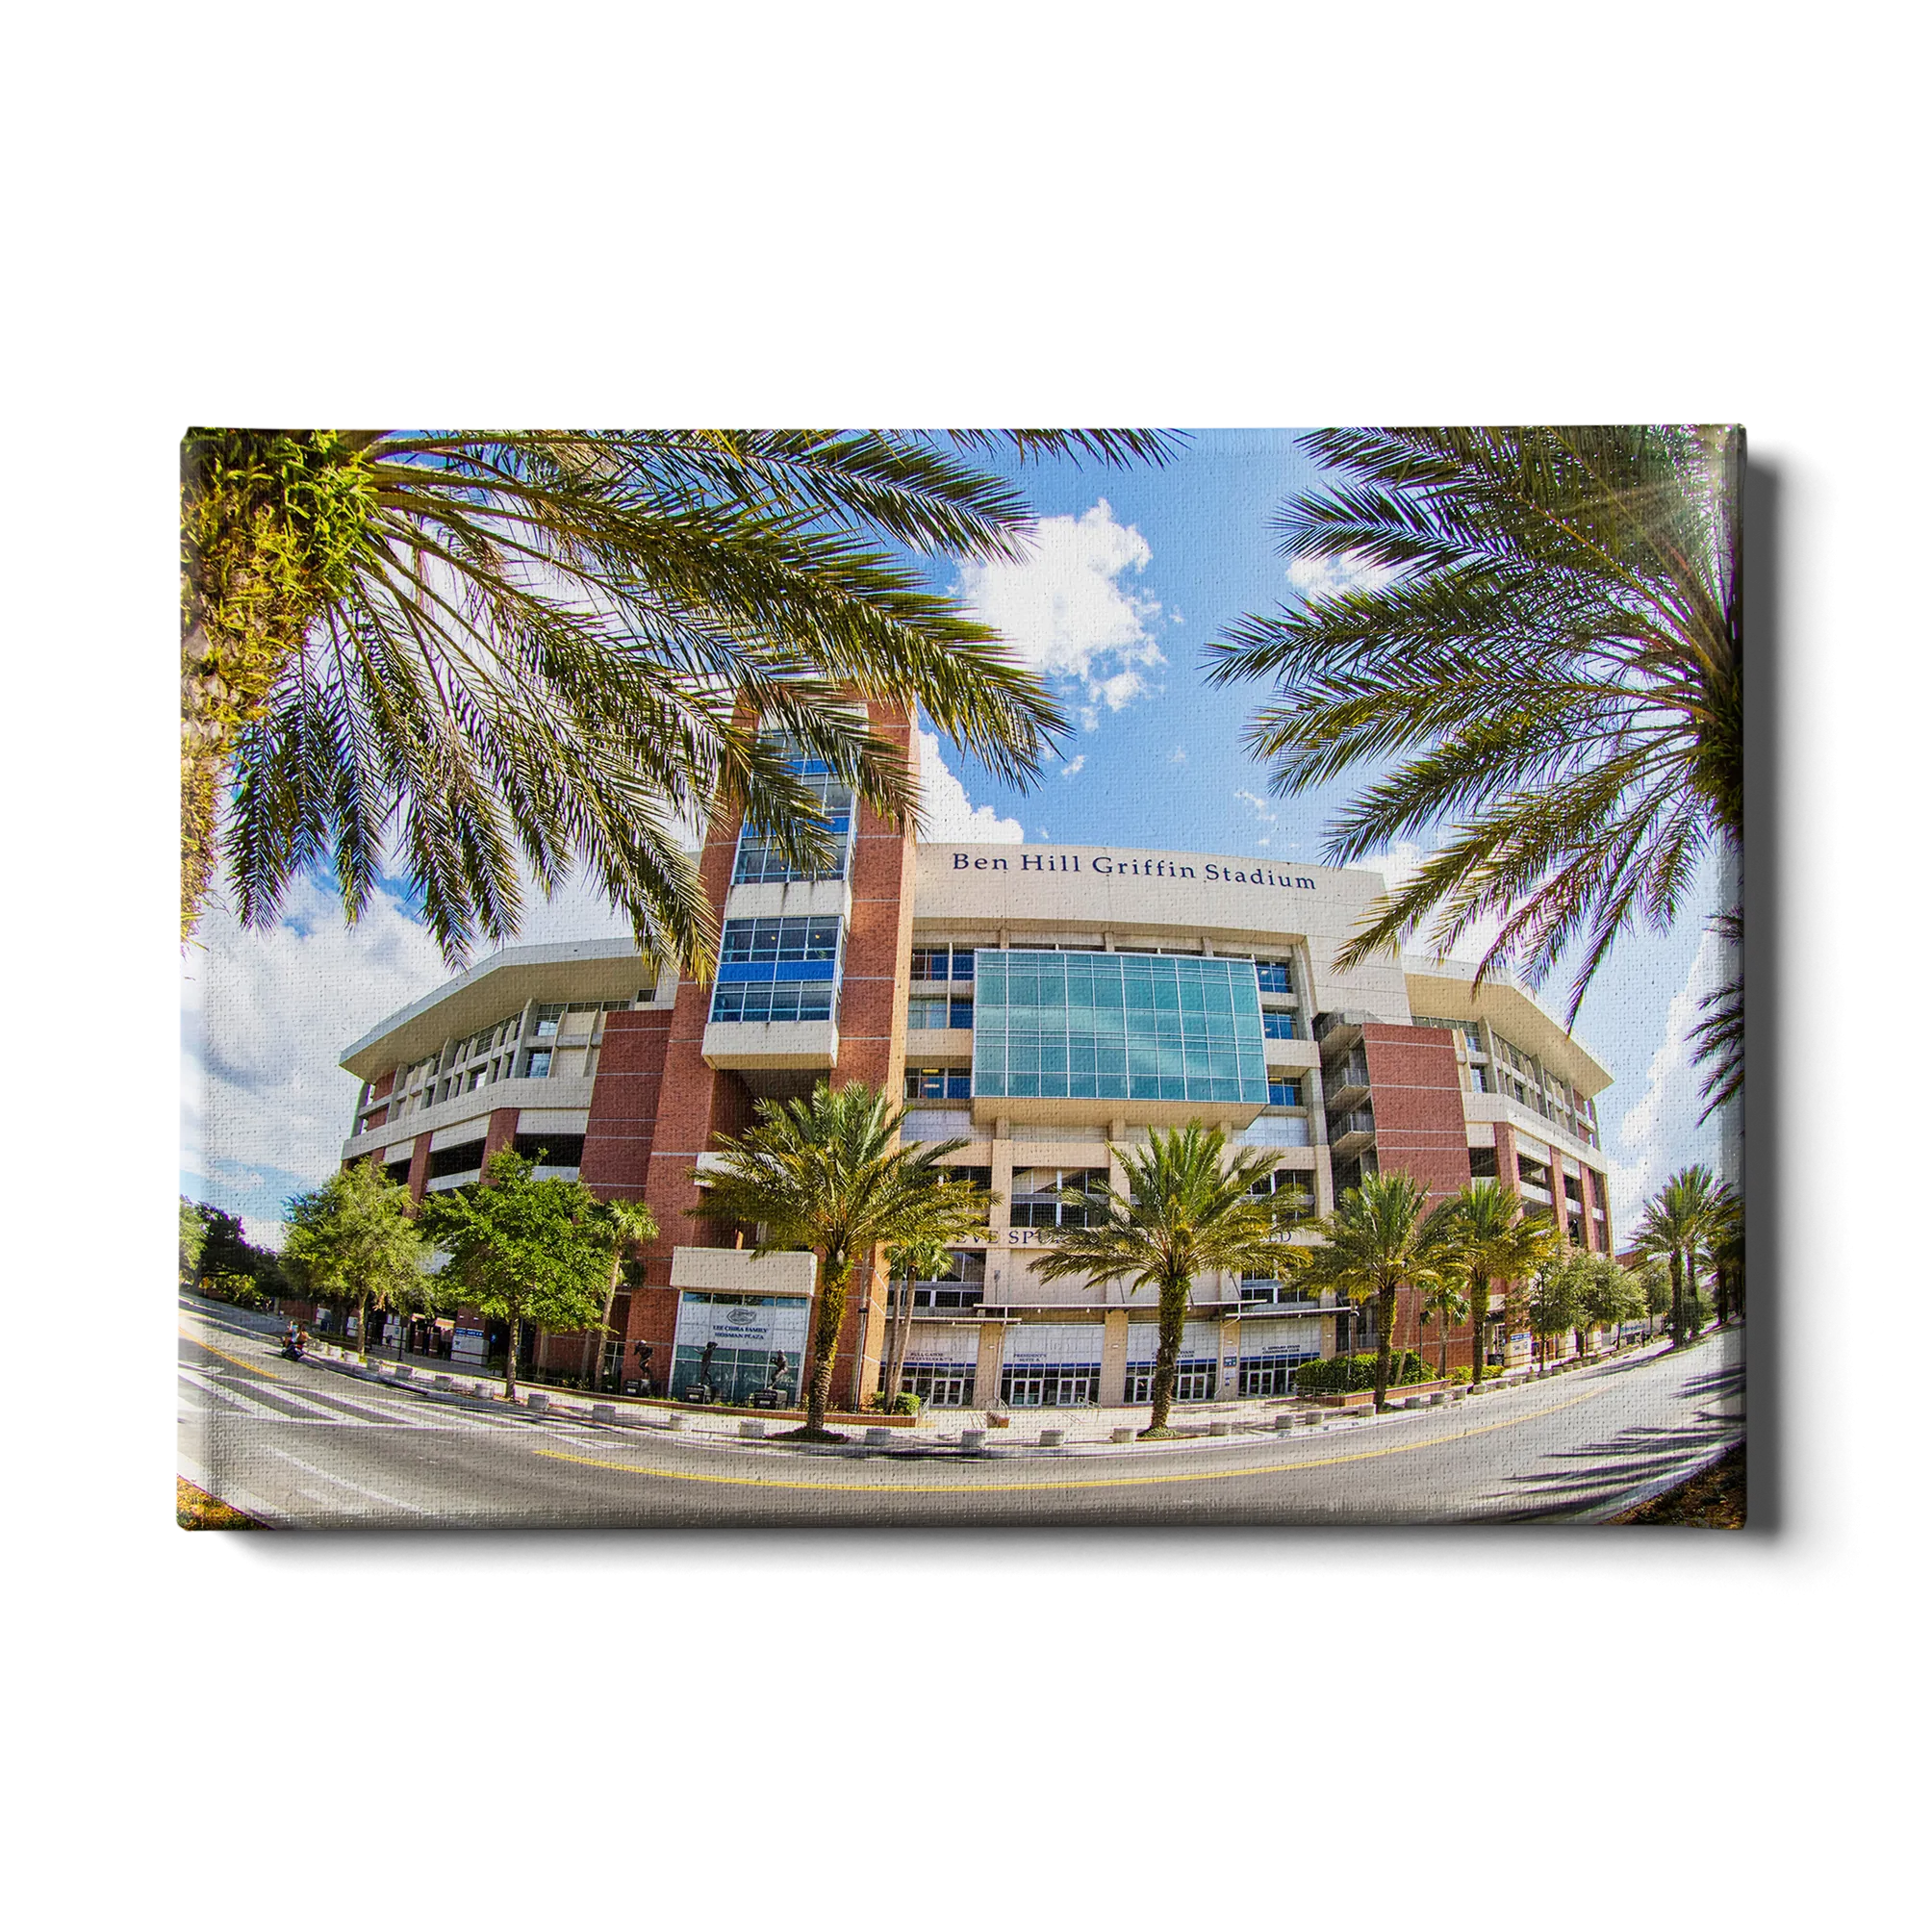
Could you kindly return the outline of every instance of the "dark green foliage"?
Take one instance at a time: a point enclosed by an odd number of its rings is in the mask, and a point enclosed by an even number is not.
[[[1295,1371],[1295,1390],[1302,1395],[1347,1393],[1370,1390],[1376,1386],[1377,1355],[1363,1354],[1302,1363]],[[1404,1350],[1390,1359],[1389,1386],[1438,1380],[1436,1370],[1419,1353]],[[1460,1372],[1466,1380],[1467,1370]]]

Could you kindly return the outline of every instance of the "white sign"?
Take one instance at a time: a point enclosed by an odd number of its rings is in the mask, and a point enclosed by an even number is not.
[[[802,1298],[781,1298],[767,1304],[725,1304],[697,1301],[687,1294],[680,1299],[675,1342],[678,1347],[701,1347],[711,1342],[722,1348],[773,1350],[793,1353],[802,1352],[806,1344],[810,1303]]]

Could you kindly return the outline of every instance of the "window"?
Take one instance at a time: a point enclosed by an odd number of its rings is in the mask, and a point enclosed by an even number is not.
[[[1312,1174],[1307,1170],[1283,1168],[1261,1177],[1249,1191],[1253,1198],[1270,1201],[1274,1204],[1278,1219],[1298,1223],[1313,1215],[1315,1205]]]
[[[1059,1198],[1062,1191],[1104,1193],[1108,1185],[1108,1170],[1104,1167],[1070,1170],[1036,1168],[1014,1169],[1010,1223],[1015,1228],[1088,1227],[1090,1214],[1097,1222],[1105,1210]]]
[[[971,1075],[967,1069],[909,1068],[905,1072],[904,1098],[909,1101],[971,1098]]]
[[[1468,1158],[1472,1179],[1494,1179],[1498,1176],[1497,1157],[1494,1146],[1487,1147],[1473,1147],[1468,1150]]]
[[[1300,1362],[1319,1359],[1313,1351],[1270,1351],[1264,1354],[1242,1358],[1240,1364],[1240,1395],[1245,1396],[1275,1396],[1292,1394],[1294,1369]]]
[[[1268,1105],[1272,1106],[1290,1107],[1299,1107],[1303,1106],[1302,1083],[1299,1079],[1284,1079],[1271,1077],[1268,1081]]]
[[[1256,960],[1256,967],[1258,991],[1287,994],[1293,991],[1290,964],[1285,960]]]
[[[1211,1401],[1217,1385],[1217,1363],[1213,1359],[1182,1359],[1177,1364],[1173,1400],[1177,1402]],[[1131,1405],[1152,1403],[1155,1366],[1152,1362],[1129,1364],[1124,1400]]]
[[[557,1033],[563,1016],[568,1007],[562,1004],[539,1005],[536,1010],[535,1037],[542,1038],[552,1037]]]
[[[937,945],[913,948],[910,975],[913,982],[953,981],[970,981],[975,978],[973,948]]]
[[[954,1029],[970,1029],[973,1023],[973,1004],[971,1000],[933,998],[915,995],[908,1003],[908,1030]]]
[[[1468,1068],[1472,1090],[1478,1093],[1486,1093],[1491,1091],[1488,1076],[1488,1070],[1486,1066],[1473,1064]]]
[[[773,735],[767,739],[788,753],[791,772],[816,800],[835,852],[830,865],[816,869],[791,867],[776,841],[748,822],[741,830],[733,875],[734,882],[771,882],[844,878],[849,865],[854,819],[852,788],[832,774],[827,766],[792,741]]]
[[[984,1250],[952,1250],[945,1274],[912,1283],[912,1309],[960,1309],[982,1306],[986,1259]],[[905,1284],[894,1281],[889,1289],[889,1306],[897,1309]]]
[[[1251,963],[1217,956],[982,950],[978,961],[978,987],[974,1018],[975,1093],[979,1096],[1165,1100],[1265,1104],[1267,1089],[1258,996]]]
[[[541,1079],[549,1077],[553,1055],[550,1050],[532,1050],[528,1055],[523,1077],[531,1079]]]
[[[1013,1408],[1092,1406],[1098,1403],[1100,1366],[1099,1362],[1077,1364],[1007,1364],[1002,1369],[1001,1391],[1002,1401]]]
[[[725,925],[710,1017],[712,1021],[741,1023],[825,1021],[833,1017],[842,942],[842,924],[836,917],[731,920]]]
[[[919,1397],[923,1405],[936,1408],[966,1407],[972,1404],[977,1365],[973,1362],[937,1362],[907,1360],[902,1366],[901,1388]],[[880,1389],[884,1388],[884,1366],[881,1362]]]
[[[1270,1010],[1262,1013],[1262,1031],[1265,1038],[1278,1039],[1292,1039],[1297,1037],[1295,1015],[1290,1011]]]

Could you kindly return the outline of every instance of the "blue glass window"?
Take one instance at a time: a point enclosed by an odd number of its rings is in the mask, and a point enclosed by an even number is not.
[[[1266,1105],[1268,1093],[1258,986],[1252,962],[1209,957],[987,950],[978,953],[974,1092],[983,1096],[1156,1100]]]
[[[1297,1037],[1294,1013],[1285,1011],[1270,1011],[1262,1014],[1262,1027],[1265,1037],[1275,1039],[1292,1039]]]
[[[733,875],[733,882],[780,882],[844,878],[850,862],[854,817],[852,793],[848,785],[831,774],[827,765],[782,737],[776,743],[791,754],[788,761],[792,774],[818,799],[820,811],[837,852],[831,865],[823,869],[799,869],[788,865],[776,844],[762,830],[748,822],[741,830]]]
[[[842,923],[835,917],[734,920],[725,924],[710,1016],[714,1022],[821,1021],[834,1017],[842,945]]]
[[[1300,1080],[1271,1078],[1268,1082],[1268,1105],[1272,1106],[1298,1107],[1303,1105]]]

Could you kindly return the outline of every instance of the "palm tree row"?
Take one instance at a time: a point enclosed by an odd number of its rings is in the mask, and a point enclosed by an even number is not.
[[[306,867],[329,867],[352,922],[389,871],[399,871],[452,962],[479,936],[499,943],[518,928],[524,870],[547,892],[580,865],[647,941],[699,968],[710,957],[712,920],[679,830],[712,810],[747,811],[800,863],[824,862],[830,847],[816,802],[764,731],[789,733],[890,819],[917,817],[918,801],[905,758],[866,722],[865,702],[923,709],[937,729],[1008,781],[1029,782],[1067,724],[1034,673],[953,597],[932,593],[902,551],[1006,559],[1023,552],[1032,522],[1020,493],[978,460],[994,451],[1161,463],[1178,445],[1158,432],[481,432],[192,429],[184,441],[182,493],[182,930],[192,933],[222,858],[245,924],[271,925],[290,880]]]
[[[1716,1271],[1720,1296],[1716,1311],[1720,1324],[1742,1312],[1743,1218],[1741,1198],[1729,1183],[1717,1181],[1708,1167],[1700,1163],[1685,1167],[1669,1178],[1646,1205],[1633,1245],[1637,1255],[1667,1267],[1670,1282],[1669,1329],[1674,1345],[1681,1347],[1695,1339],[1702,1327],[1698,1290],[1700,1269],[1708,1265]]]

